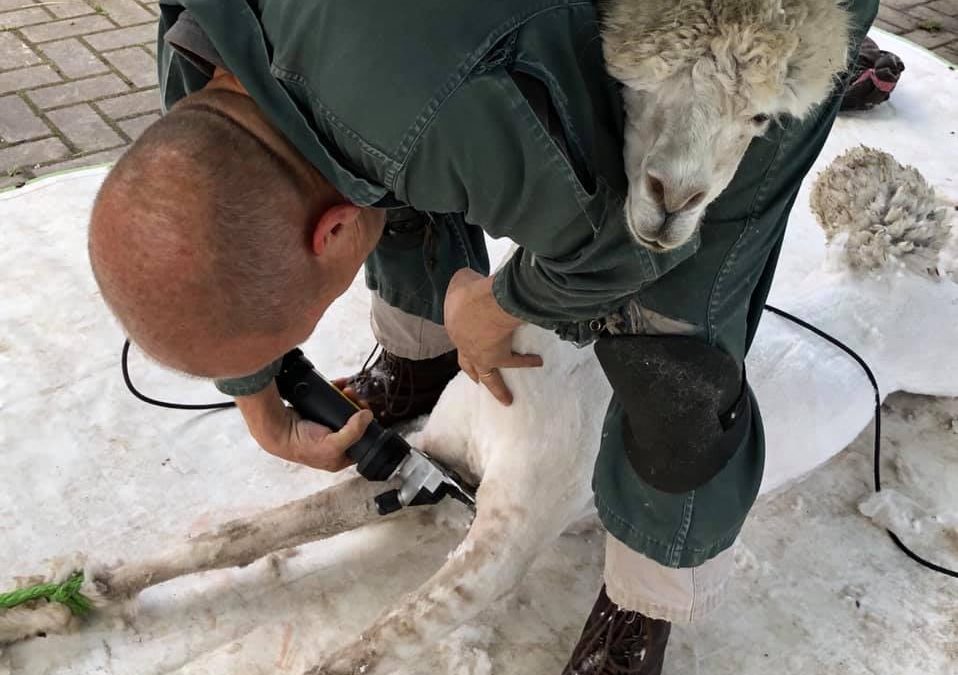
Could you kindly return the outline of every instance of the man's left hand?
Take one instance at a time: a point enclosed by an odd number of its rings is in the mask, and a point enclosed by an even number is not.
[[[454,275],[447,290],[444,306],[445,327],[458,352],[459,365],[474,382],[482,383],[503,405],[511,405],[513,398],[498,369],[503,368],[542,367],[542,358],[537,355],[518,354],[512,351],[512,334],[522,322],[501,309],[492,292],[493,277],[486,277],[468,268],[462,268]]]

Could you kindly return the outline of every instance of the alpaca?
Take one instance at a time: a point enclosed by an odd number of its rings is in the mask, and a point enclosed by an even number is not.
[[[802,119],[832,91],[836,76],[845,68],[849,35],[848,16],[835,0],[689,0],[677,3],[618,0],[608,3],[603,20],[603,49],[609,73],[623,84],[623,97],[627,118],[624,155],[629,184],[625,213],[630,231],[639,243],[653,250],[668,250],[682,245],[695,234],[705,209],[728,185],[752,139],[764,134],[780,115]]]

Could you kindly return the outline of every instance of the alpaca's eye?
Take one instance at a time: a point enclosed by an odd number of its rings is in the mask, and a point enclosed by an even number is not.
[[[752,117],[751,120],[754,124],[759,125],[764,124],[770,120],[770,116],[766,114],[759,114]]]

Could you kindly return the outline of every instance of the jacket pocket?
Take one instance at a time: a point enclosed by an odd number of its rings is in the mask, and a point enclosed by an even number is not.
[[[510,89],[516,105],[523,109],[538,128],[539,134],[548,153],[559,161],[574,189],[577,200],[584,208],[595,198],[597,191],[597,181],[573,143],[570,142],[570,135],[565,127],[562,116],[556,106],[548,85],[539,78],[520,69],[510,68],[505,70],[508,75],[506,86]]]

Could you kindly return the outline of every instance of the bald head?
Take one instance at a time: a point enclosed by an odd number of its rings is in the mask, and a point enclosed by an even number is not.
[[[92,214],[89,243],[92,266],[104,297],[132,339],[161,361],[198,375],[220,376],[241,375],[275,357],[273,352],[305,338],[322,311],[316,311],[326,294],[323,267],[312,245],[316,221],[329,206],[344,201],[258,114],[249,98],[233,92],[217,91],[195,94],[145,131],[113,168],[99,192]],[[231,344],[244,353],[230,358]]]

